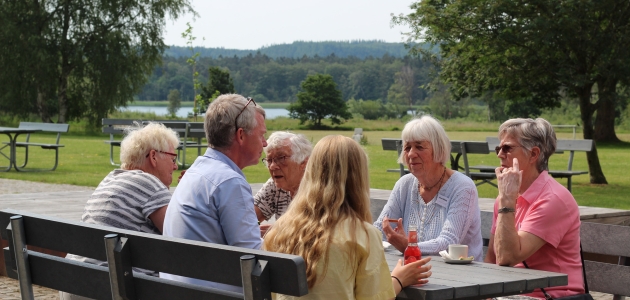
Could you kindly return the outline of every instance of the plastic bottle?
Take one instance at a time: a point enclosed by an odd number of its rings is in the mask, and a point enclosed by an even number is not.
[[[417,239],[417,230],[416,226],[409,226],[408,243],[408,245],[404,252],[404,263],[405,265],[421,259],[421,252],[417,244],[418,240]]]

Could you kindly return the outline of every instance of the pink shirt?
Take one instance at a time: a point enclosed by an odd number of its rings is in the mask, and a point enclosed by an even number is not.
[[[580,218],[579,211],[576,201],[568,190],[549,175],[547,171],[543,171],[527,190],[517,199],[516,214],[516,229],[533,234],[547,242],[541,248],[524,261],[530,266],[528,268],[568,274],[568,285],[564,286],[544,288],[546,292],[554,298],[584,293],[584,288],[580,252]],[[491,234],[495,235],[499,204],[499,199],[497,198],[494,205],[494,214]],[[538,289],[533,293],[525,295],[544,299],[542,292]],[[524,267],[521,262],[514,267]]]

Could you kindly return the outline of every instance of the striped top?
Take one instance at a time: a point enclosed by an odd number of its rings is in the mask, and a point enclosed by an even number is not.
[[[128,170],[116,169],[109,173],[102,181],[88,200],[82,216],[82,222],[108,226],[148,233],[161,234],[151,221],[149,217],[153,212],[169,203],[171,196],[169,189],[154,175],[138,170]],[[68,254],[66,258],[102,266],[107,266],[107,262],[72,254]],[[157,277],[158,273],[154,271],[133,267],[133,271]]]
[[[412,174],[408,174],[400,178],[396,184],[387,203],[374,225],[381,230],[383,217],[387,216],[391,219],[402,218],[405,232],[410,225],[416,225],[418,232],[418,243],[423,255],[438,255],[439,251],[448,249],[449,244],[464,244],[469,246],[468,256],[472,255],[477,262],[483,260],[482,253],[482,245],[480,212],[476,186],[470,178],[459,172],[455,172],[442,187],[437,194],[429,203],[425,203],[418,192],[418,179]]]
[[[81,220],[86,223],[96,224],[149,233],[161,234],[148,217],[158,209],[169,204],[171,194],[168,188],[154,175],[138,170],[125,170],[117,169],[109,173],[102,181],[88,200]]]

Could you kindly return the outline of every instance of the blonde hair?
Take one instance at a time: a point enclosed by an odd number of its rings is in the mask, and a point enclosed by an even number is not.
[[[266,250],[302,256],[305,260],[307,280],[309,288],[313,287],[317,281],[317,265],[323,260],[324,265],[322,274],[326,274],[328,266],[327,254],[334,235],[334,230],[341,221],[350,220],[351,241],[356,241],[356,232],[360,228],[367,233],[366,222],[371,223],[372,219],[370,211],[368,166],[366,153],[355,141],[347,137],[336,135],[325,137],[316,144],[309,160],[299,189],[287,212],[278,220],[266,235],[263,246]],[[353,262],[357,252],[355,248],[347,254],[349,258],[347,262]],[[355,273],[358,266],[350,266]],[[349,266],[335,266],[333,267],[344,268]]]
[[[125,131],[126,135],[121,144],[120,155],[121,169],[129,170],[138,169],[143,165],[147,155],[150,150],[162,151],[166,152],[171,151],[170,148],[177,148],[179,145],[179,138],[178,133],[160,123],[149,122],[145,127],[137,122],[134,122],[134,126],[129,127]]]

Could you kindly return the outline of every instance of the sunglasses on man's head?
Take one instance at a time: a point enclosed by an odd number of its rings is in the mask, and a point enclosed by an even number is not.
[[[505,153],[509,153],[511,152],[513,148],[521,147],[523,146],[515,146],[504,144],[505,145],[495,147],[495,151],[497,155],[502,151]]]
[[[238,129],[237,121],[240,116],[251,102],[255,103],[254,104],[254,106],[258,106],[257,105],[253,98],[249,98],[248,96],[248,102],[246,104],[239,113],[236,117],[235,120],[235,130],[239,130]]]

